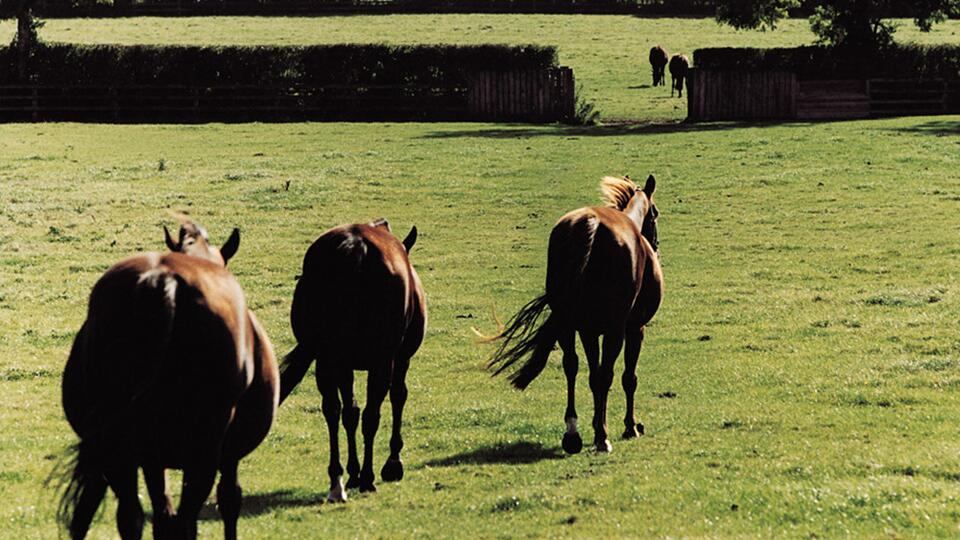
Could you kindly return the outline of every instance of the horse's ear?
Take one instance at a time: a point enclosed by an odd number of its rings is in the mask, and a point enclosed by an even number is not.
[[[649,197],[653,195],[656,187],[656,182],[655,178],[651,173],[647,179],[645,185],[643,189],[644,193]]]
[[[416,226],[413,226],[410,231],[406,237],[402,242],[407,252],[409,253],[414,245],[417,239],[418,233]]]
[[[234,228],[230,236],[220,249],[220,252],[225,264],[235,255],[239,247],[240,239],[239,228]]]
[[[178,252],[180,249],[180,245],[178,242],[174,242],[166,226],[163,226],[164,234],[165,238],[165,242],[168,248],[172,252]]]

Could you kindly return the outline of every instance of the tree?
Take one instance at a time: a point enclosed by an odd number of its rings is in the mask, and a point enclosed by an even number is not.
[[[0,20],[7,18],[15,17],[18,22],[16,35],[14,39],[13,46],[17,49],[19,74],[21,78],[26,78],[29,60],[38,42],[37,29],[43,24],[34,18],[32,8],[35,0],[0,0]]]
[[[840,46],[853,46],[877,48],[891,44],[895,26],[887,20],[894,15],[912,17],[916,25],[923,31],[929,31],[934,23],[941,22],[951,15],[960,13],[960,0],[808,0],[802,5],[813,8],[813,14],[810,19],[811,27],[821,43]],[[800,7],[800,0],[718,0],[717,20],[741,29],[772,28],[793,9]]]

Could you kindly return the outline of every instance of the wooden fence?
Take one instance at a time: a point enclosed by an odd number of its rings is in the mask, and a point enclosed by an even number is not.
[[[478,73],[466,86],[434,87],[413,85],[293,87],[228,86],[210,87],[161,85],[151,86],[74,86],[0,85],[0,122],[35,121],[155,122],[324,121],[506,121],[551,122],[568,120],[573,115],[573,74],[569,68],[553,68],[537,72]]]
[[[735,120],[835,120],[895,116],[948,114],[960,111],[960,85],[948,83],[939,79],[799,80],[794,73],[785,71],[759,71],[695,69],[688,73],[688,120],[695,121]]]
[[[472,120],[543,122],[569,120],[574,116],[575,96],[573,71],[569,68],[564,67],[553,70],[543,71],[479,72],[472,78],[467,95],[468,107]]]

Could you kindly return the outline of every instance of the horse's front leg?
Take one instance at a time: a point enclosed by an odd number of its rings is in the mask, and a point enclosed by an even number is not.
[[[637,420],[635,413],[635,393],[637,386],[637,380],[636,369],[644,336],[644,326],[637,329],[628,330],[625,337],[624,369],[621,380],[626,400],[626,408],[624,420],[625,428],[623,439],[631,439],[644,434],[644,425]]]

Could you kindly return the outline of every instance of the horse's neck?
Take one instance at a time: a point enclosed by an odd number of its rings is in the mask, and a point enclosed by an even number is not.
[[[643,205],[640,197],[634,197],[623,211],[642,231],[643,225]]]

